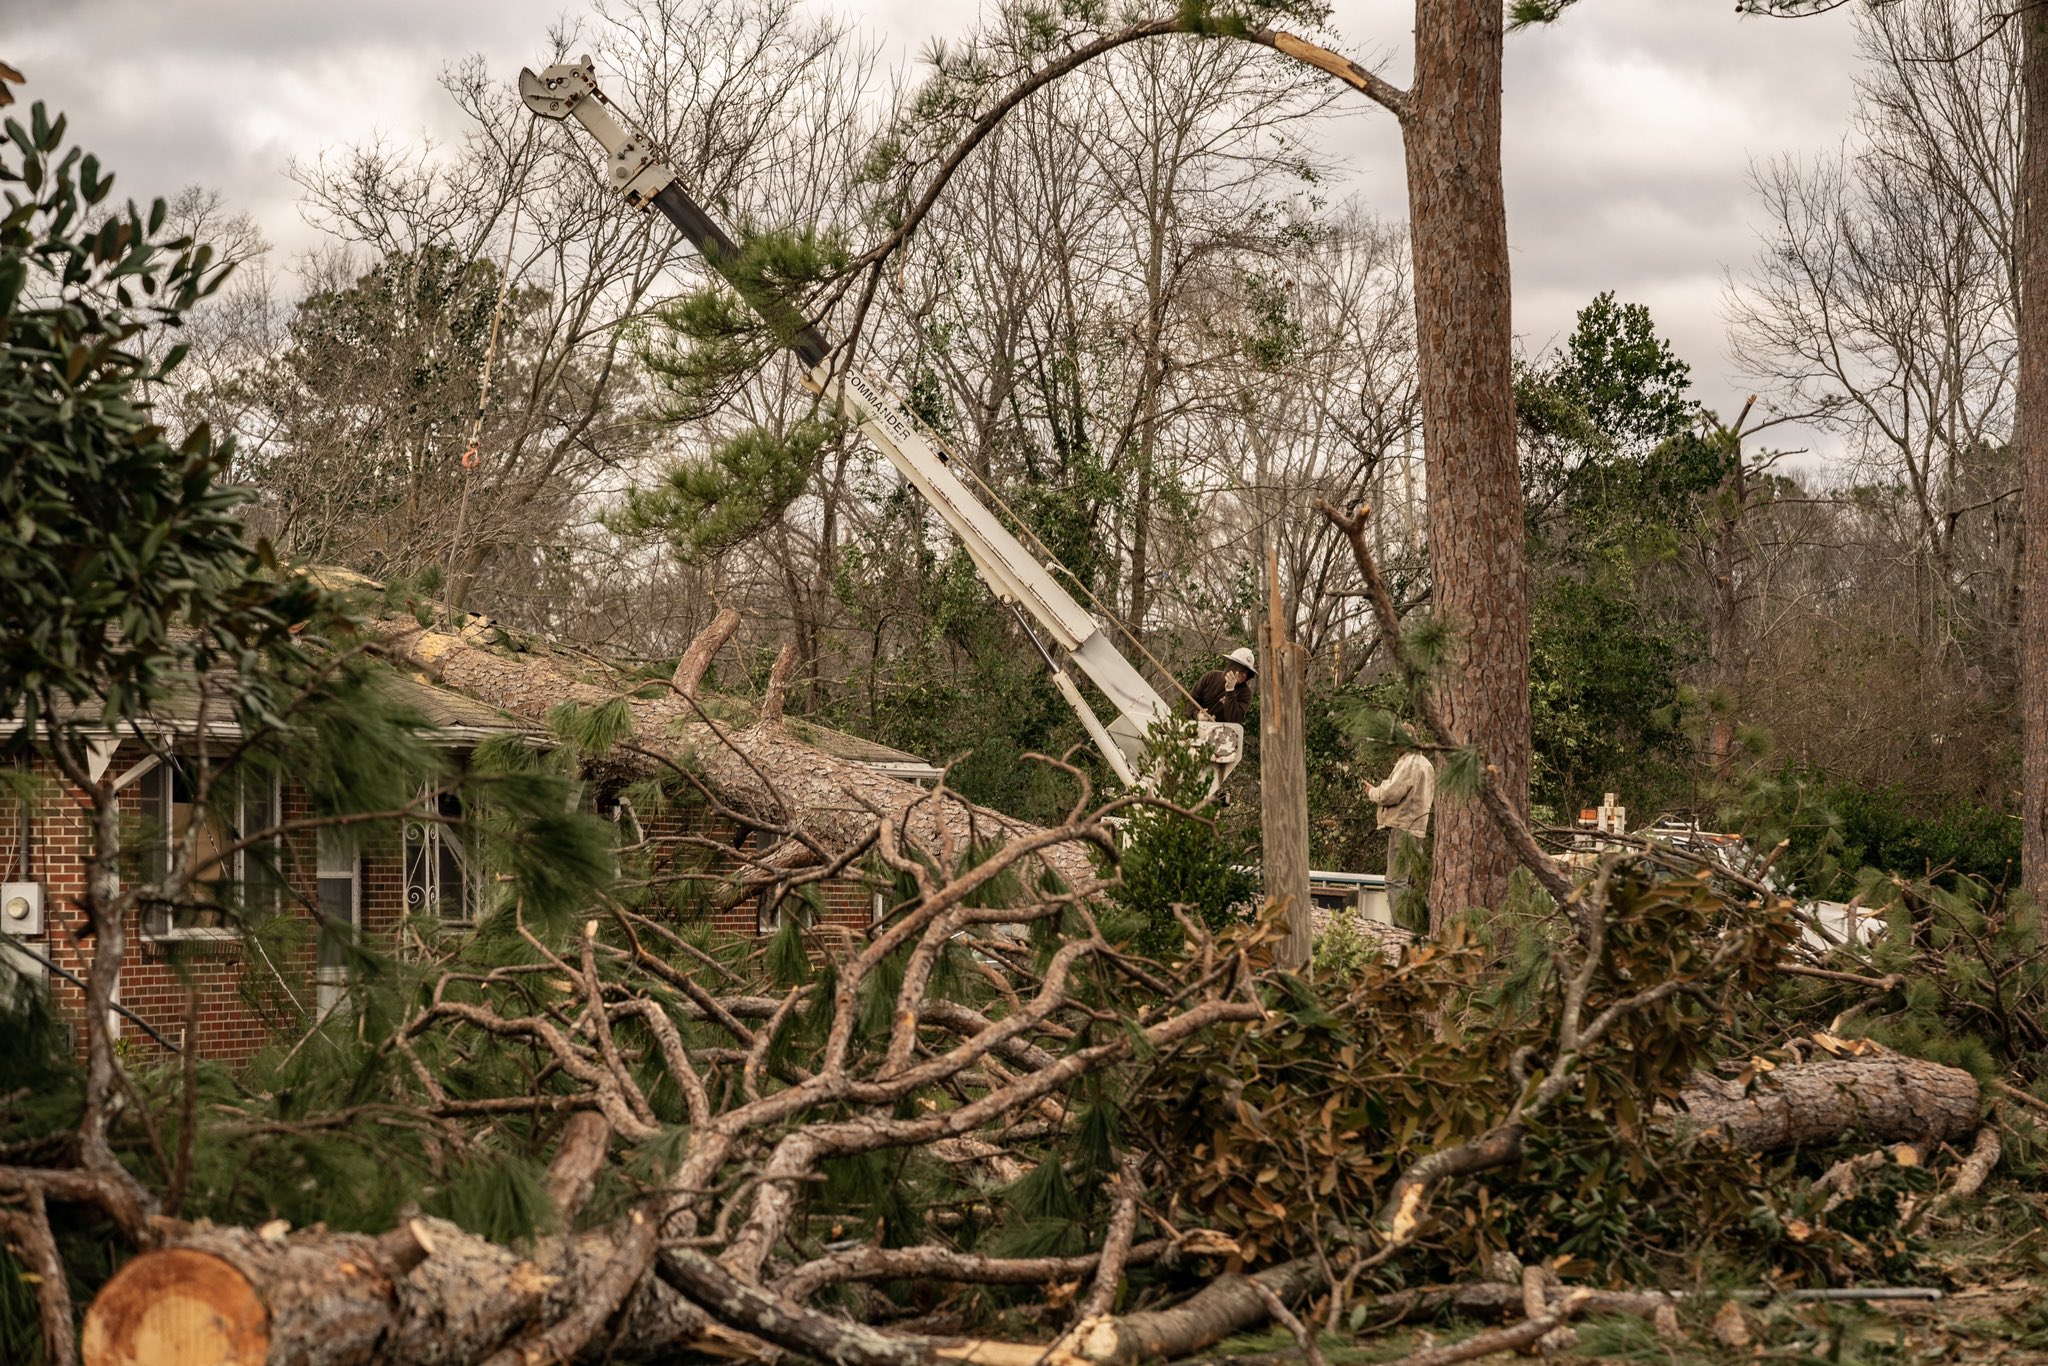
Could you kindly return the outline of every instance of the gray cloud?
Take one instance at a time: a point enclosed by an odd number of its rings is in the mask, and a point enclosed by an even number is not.
[[[1738,19],[1722,0],[1583,0],[1560,24],[1510,38],[1504,144],[1518,332],[1531,350],[1563,337],[1576,310],[1602,288],[1646,305],[1694,368],[1702,399],[1729,410],[1741,402],[1721,315],[1724,271],[1742,268],[1755,252],[1748,170],[1753,159],[1830,150],[1843,136],[1855,93],[1851,25],[1844,14],[1791,23]],[[199,182],[216,188],[256,219],[287,261],[318,238],[299,218],[286,164],[356,141],[453,136],[457,125],[435,77],[446,64],[474,51],[505,74],[545,52],[549,30],[563,21],[564,0],[364,0],[345,6],[231,0],[86,0],[17,20],[0,53],[30,76],[23,94],[67,111],[76,137],[120,173],[123,192],[143,199]],[[1386,218],[1406,213],[1402,155],[1392,119],[1362,102],[1324,130],[1346,177],[1339,188]],[[907,66],[929,40],[964,28],[972,10],[915,0],[846,0],[834,8],[883,38],[885,61]],[[1407,80],[1407,35],[1401,8],[1378,0],[1340,0],[1327,38],[1363,61],[1385,58],[1390,79]]]

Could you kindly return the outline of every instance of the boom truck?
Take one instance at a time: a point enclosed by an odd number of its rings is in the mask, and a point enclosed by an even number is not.
[[[737,246],[694,199],[646,136],[618,114],[596,83],[594,65],[586,58],[520,73],[522,101],[539,118],[578,121],[609,154],[608,182],[631,207],[659,210],[802,360],[807,388],[855,417],[861,431],[933,508],[963,545],[980,577],[1013,613],[1050,668],[1052,680],[1112,769],[1127,786],[1145,787],[1152,776],[1144,767],[1144,747],[1154,726],[1172,715],[1166,701],[1118,649],[1099,621],[1069,594],[967,485],[947,444],[915,418],[892,393],[834,350],[788,301],[765,294],[736,276]],[[1195,743],[1211,770],[1212,792],[1243,756],[1243,730],[1239,724],[1198,719]],[[1082,694],[1068,664],[1095,685],[1116,712],[1106,723]]]

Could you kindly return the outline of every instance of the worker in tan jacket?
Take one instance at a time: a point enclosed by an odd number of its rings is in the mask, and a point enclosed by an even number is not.
[[[1387,887],[1397,923],[1419,930],[1427,929],[1428,909],[1416,904],[1413,885],[1423,864],[1421,842],[1426,836],[1434,796],[1435,772],[1427,756],[1413,751],[1403,755],[1383,782],[1367,787],[1367,797],[1379,807],[1377,827],[1388,831]]]
[[[1381,783],[1368,787],[1367,796],[1378,806],[1378,828],[1396,830],[1418,840],[1426,836],[1434,792],[1435,773],[1430,761],[1419,752],[1408,752],[1398,760],[1388,777]]]

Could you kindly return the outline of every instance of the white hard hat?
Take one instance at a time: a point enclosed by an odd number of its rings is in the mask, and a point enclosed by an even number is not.
[[[1246,647],[1240,647],[1225,655],[1226,660],[1243,668],[1248,675],[1256,676],[1255,657],[1252,651]]]

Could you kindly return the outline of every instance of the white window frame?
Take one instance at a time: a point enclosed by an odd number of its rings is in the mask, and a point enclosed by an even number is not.
[[[348,907],[346,932],[353,940],[360,941],[362,930],[362,861],[358,852],[342,843],[337,829],[325,828],[319,831],[319,850],[316,863],[316,888],[315,903],[322,945],[330,929],[325,909],[325,893],[329,883],[346,881],[348,885]],[[322,961],[320,949],[316,946],[316,974],[317,1018],[322,1020],[347,1005],[352,979],[347,960],[335,965]]]
[[[171,815],[175,802],[175,782],[182,771],[189,782],[197,756],[169,755],[152,765],[135,781],[146,813],[153,801],[158,805],[159,825],[155,833],[164,843],[150,855],[167,867],[171,838]],[[238,942],[245,936],[241,925],[189,926],[157,923],[157,916],[168,912],[143,912],[140,938],[153,943],[197,942]],[[234,854],[224,874],[235,884],[247,885],[251,871],[251,849],[240,849]],[[269,780],[268,817],[258,829],[278,824],[282,818],[282,782],[275,774]],[[249,809],[246,792],[238,797],[230,832],[238,841],[248,826]],[[282,885],[272,893],[282,896]]]

